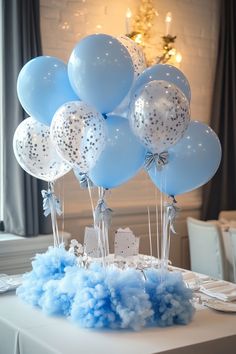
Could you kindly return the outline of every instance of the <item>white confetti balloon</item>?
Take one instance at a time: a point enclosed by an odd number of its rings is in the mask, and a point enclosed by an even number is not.
[[[59,156],[54,148],[50,138],[50,131],[49,127],[31,117],[29,117],[22,121],[15,131],[13,142],[13,147],[15,156],[19,164],[26,172],[35,177],[51,183],[71,170],[71,167],[64,161]]]
[[[81,101],[72,101],[61,106],[54,115],[51,126],[51,138],[59,155],[67,161],[74,168],[78,168],[83,173],[87,173],[95,164],[105,146],[106,133],[105,132],[105,125],[103,116],[93,108],[87,104]]]
[[[125,46],[129,53],[133,62],[134,68],[134,80],[136,80],[139,75],[144,71],[147,66],[145,56],[141,46],[139,45],[134,41],[128,37],[124,35],[122,35],[116,38]]]
[[[181,139],[188,126],[190,119],[190,112],[189,103],[185,95],[176,86],[165,81],[160,81],[154,80],[141,87],[141,88],[135,95],[130,107],[129,117],[131,128],[134,133],[151,152],[156,153],[160,153],[167,150],[171,146]]]
[[[124,35],[122,35],[116,38],[125,46],[129,53],[133,62],[134,70],[134,78],[133,85],[137,79],[142,72],[146,69],[146,61],[144,53],[140,45],[139,45],[128,37]],[[122,101],[116,108],[113,113],[117,115],[120,115],[126,118],[127,116],[127,112],[130,101],[132,86],[128,93]]]

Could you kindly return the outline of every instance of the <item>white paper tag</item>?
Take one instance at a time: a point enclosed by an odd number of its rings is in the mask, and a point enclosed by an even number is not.
[[[115,257],[119,256],[124,257],[135,256],[139,254],[139,238],[134,235],[132,231],[128,228],[124,228],[126,229],[118,229],[115,234],[115,240],[114,249]]]
[[[92,227],[85,227],[84,244],[84,252],[89,256],[95,258],[101,257],[101,254],[99,249],[98,238],[98,234],[97,230]]]

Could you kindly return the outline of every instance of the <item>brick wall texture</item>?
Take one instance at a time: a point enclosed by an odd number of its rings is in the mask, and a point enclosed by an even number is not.
[[[191,105],[192,119],[209,122],[211,105],[212,89],[214,81],[219,22],[219,0],[154,0],[153,3],[159,15],[156,17],[153,29],[153,42],[156,43],[156,48],[160,48],[161,38],[165,33],[165,15],[169,10],[173,15],[172,34],[177,35],[176,47],[183,57],[180,68],[188,78],[192,89],[192,100]],[[44,55],[50,55],[55,56],[67,62],[73,48],[80,39],[89,34],[96,33],[107,33],[115,36],[125,33],[125,15],[128,7],[135,14],[140,3],[139,0],[41,0],[41,29]],[[141,199],[152,198],[153,188],[148,180],[144,180],[144,173],[141,173],[134,179],[113,193],[115,204],[132,204],[130,200],[137,200],[137,188]],[[81,209],[81,200],[83,207],[89,203],[87,196],[81,192],[72,174],[68,174],[64,180],[66,191],[66,214],[80,213]],[[195,193],[194,196],[199,200],[200,194]]]

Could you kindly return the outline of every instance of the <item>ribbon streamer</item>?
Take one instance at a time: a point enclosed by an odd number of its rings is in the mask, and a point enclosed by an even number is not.
[[[51,205],[52,205],[57,214],[60,215],[62,214],[61,204],[59,200],[52,191],[53,190],[47,189],[49,190],[42,190],[41,192],[43,199],[43,208],[45,217],[47,217],[50,213],[51,215]]]
[[[175,220],[181,209],[178,207],[176,205],[177,202],[173,196],[171,196],[172,198],[172,202],[165,205],[166,210],[167,220],[169,224],[170,228],[171,231],[176,234],[175,227],[174,229],[174,224]]]
[[[102,220],[108,227],[109,227],[111,223],[112,215],[113,210],[108,207],[103,197],[102,199],[99,199],[97,205],[95,209],[94,221],[97,226]]]
[[[145,163],[144,165],[147,170],[151,169],[153,165],[154,164],[155,164],[158,170],[162,169],[164,165],[165,165],[168,163],[168,159],[169,155],[167,151],[162,151],[164,152],[158,153],[147,152],[145,158]]]
[[[90,178],[88,177],[87,173],[80,173],[79,176],[80,176],[79,179],[80,187],[83,189],[88,189],[90,186],[90,188],[94,187],[94,185]]]
[[[101,253],[102,257],[102,263],[105,268],[107,264],[107,257],[109,254],[108,230],[111,223],[112,213],[112,209],[108,208],[108,207],[105,200],[105,195],[106,191],[103,187],[98,187],[99,197],[97,205],[94,212],[94,227],[98,232],[98,241],[99,249]]]

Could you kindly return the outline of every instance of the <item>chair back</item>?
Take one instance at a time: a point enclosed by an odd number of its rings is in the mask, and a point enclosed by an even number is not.
[[[236,284],[236,229],[234,226],[233,228],[229,228],[229,234],[231,245],[232,258],[233,266],[233,274],[234,280],[233,280]]]
[[[220,212],[219,215],[218,219],[221,221],[227,222],[234,221],[236,222],[236,210],[224,210]]]
[[[214,278],[220,279],[224,279],[224,263],[222,242],[221,233],[216,221],[210,222],[202,221],[195,219],[191,217],[187,217],[187,224],[189,240],[190,252],[191,270],[199,273],[206,274]]]

